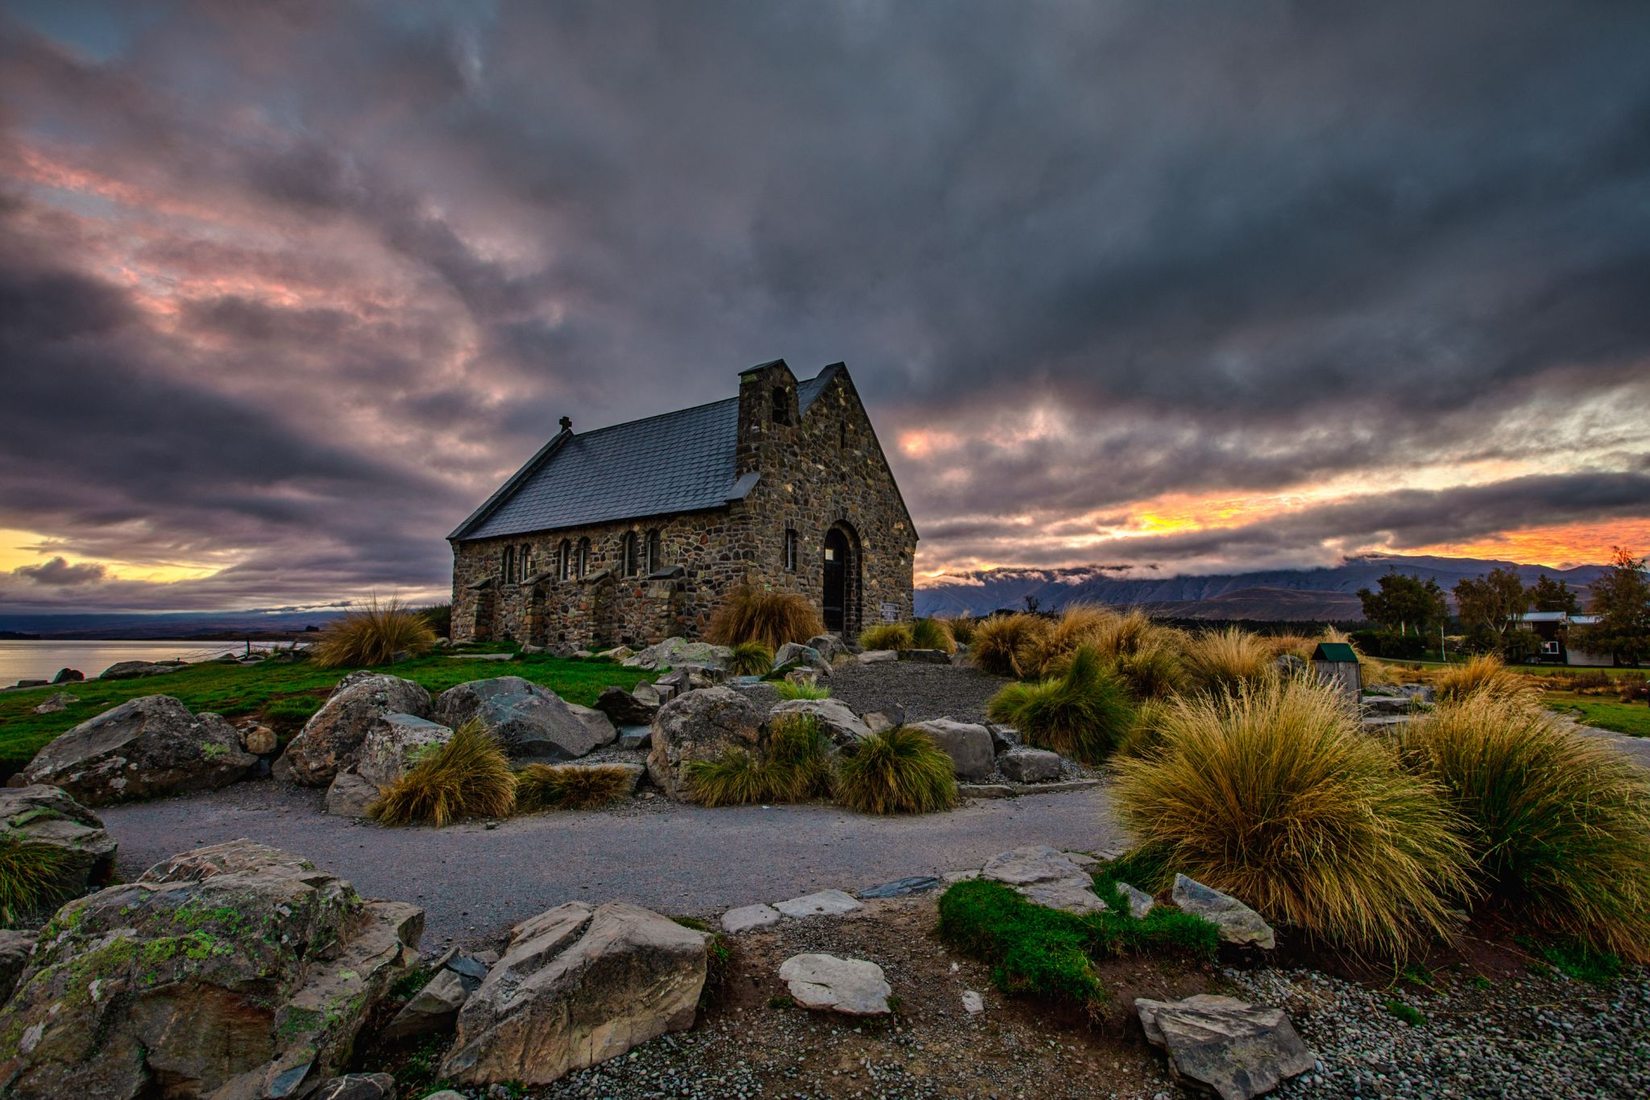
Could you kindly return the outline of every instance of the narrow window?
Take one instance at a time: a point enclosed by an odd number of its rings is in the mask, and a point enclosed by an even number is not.
[[[507,584],[513,582],[514,546],[507,546],[502,550],[501,567],[501,580]]]
[[[648,533],[646,543],[646,572],[651,574],[661,569],[663,564],[660,531],[656,528]]]
[[[785,533],[784,546],[784,568],[788,571],[795,572],[798,567],[798,536],[794,528],[787,526]]]
[[[532,545],[523,543],[520,548],[519,557],[519,568],[521,579],[525,580],[532,575]]]
[[[627,531],[622,538],[622,570],[624,576],[635,576],[639,568],[639,558],[636,531]]]
[[[772,419],[775,424],[789,424],[788,409],[788,400],[786,391],[784,387],[780,386],[772,389]]]
[[[568,540],[564,539],[560,542],[558,566],[560,579],[564,581],[571,578],[571,545]]]
[[[590,543],[589,538],[581,538],[578,545],[577,551],[576,568],[577,576],[582,578],[587,575],[589,563]]]

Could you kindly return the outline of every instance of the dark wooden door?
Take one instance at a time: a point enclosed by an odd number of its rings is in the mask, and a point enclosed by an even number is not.
[[[824,578],[822,606],[824,623],[827,631],[840,633],[846,626],[847,585],[850,547],[842,532],[834,528],[827,533],[824,542],[823,574]]]

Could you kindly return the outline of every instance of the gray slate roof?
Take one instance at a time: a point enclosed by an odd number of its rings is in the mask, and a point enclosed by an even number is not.
[[[449,537],[455,540],[474,540],[628,519],[713,509],[744,497],[756,484],[756,475],[734,478],[738,424],[738,397],[578,434],[564,433],[554,438]],[[839,370],[835,364],[813,378],[798,383],[799,407],[805,412]]]

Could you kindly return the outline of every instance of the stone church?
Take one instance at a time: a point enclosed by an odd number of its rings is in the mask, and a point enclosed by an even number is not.
[[[845,364],[837,363],[800,382],[782,359],[742,371],[736,397],[580,434],[565,417],[557,434],[449,536],[454,555],[452,636],[454,641],[511,639],[530,644],[575,648],[647,644],[671,636],[699,637],[725,594],[741,586],[801,593],[819,610],[828,630],[851,637],[872,622],[910,619],[913,611],[913,557],[918,534]]]

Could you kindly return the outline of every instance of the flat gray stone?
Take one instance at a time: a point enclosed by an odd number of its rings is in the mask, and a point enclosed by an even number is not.
[[[866,650],[857,656],[858,663],[867,665],[872,664],[896,662],[899,658],[898,652],[894,650]]]
[[[1050,908],[1080,914],[1104,911],[1109,907],[1092,891],[1091,880],[1086,876],[1050,882],[1039,882],[1015,888],[1017,892],[1036,904]]]
[[[1176,905],[1183,910],[1202,917],[1218,925],[1222,942],[1271,949],[1275,947],[1274,931],[1260,915],[1237,899],[1178,873],[1174,881],[1172,897]]]
[[[401,1009],[382,1032],[382,1039],[395,1040],[430,1034],[440,1034],[452,1031],[456,1023],[458,1013],[471,991],[459,974],[450,969],[442,969]]]
[[[1227,996],[1200,994],[1172,1003],[1137,997],[1135,1006],[1148,1042],[1167,1051],[1172,1074],[1212,1090],[1224,1100],[1245,1100],[1272,1091],[1285,1079],[1312,1070],[1317,1058],[1304,1044],[1286,1014],[1281,1009],[1258,1007]]]
[[[978,991],[968,990],[962,994],[962,1004],[966,1013],[971,1016],[983,1013],[985,1007],[982,995]]]
[[[798,1004],[811,1009],[827,1010],[854,1016],[886,1015],[891,1011],[887,1000],[892,990],[879,966],[866,960],[845,959],[830,955],[809,953],[792,956],[781,965],[779,975]]]
[[[753,929],[777,924],[782,918],[782,914],[774,907],[764,904],[755,904],[735,908],[724,913],[720,922],[724,931],[731,934],[736,934]]]
[[[1006,777],[1017,782],[1026,783],[1039,783],[1059,779],[1063,762],[1058,754],[1046,750],[1020,747],[1001,753],[996,760],[997,766]]]
[[[1088,877],[1081,866],[1064,853],[1046,845],[1022,847],[998,854],[990,859],[981,870],[981,877],[1013,886],[1028,885],[1033,883],[1058,881]]]
[[[1017,788],[1008,784],[958,784],[959,797],[968,798],[1000,799],[1016,797],[1020,792]]]
[[[817,916],[838,916],[863,908],[862,903],[841,890],[830,889],[775,903],[774,908],[786,916],[797,918]]]
[[[1155,900],[1152,895],[1125,882],[1118,882],[1115,887],[1127,904],[1130,914],[1136,919],[1143,919],[1155,906]]]
[[[929,891],[943,884],[940,878],[932,876],[911,876],[876,885],[859,892],[862,899],[901,897]]]

